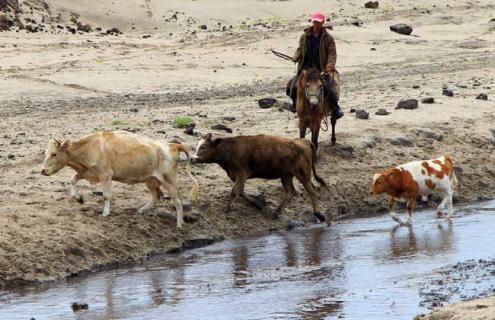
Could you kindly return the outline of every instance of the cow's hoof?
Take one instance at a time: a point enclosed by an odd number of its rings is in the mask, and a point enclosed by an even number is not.
[[[319,212],[314,212],[315,217],[319,219],[321,222],[325,222],[327,220],[326,217]]]
[[[103,212],[102,215],[102,217],[108,217],[110,213],[108,212]]]

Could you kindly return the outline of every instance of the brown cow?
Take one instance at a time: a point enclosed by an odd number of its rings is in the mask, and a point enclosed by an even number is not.
[[[99,182],[103,183],[103,193],[105,201],[103,215],[107,217],[110,213],[111,190],[112,180],[128,184],[145,183],[151,194],[151,201],[137,211],[141,213],[154,207],[161,194],[160,186],[164,186],[175,204],[177,213],[177,226],[181,228],[183,221],[183,209],[177,186],[177,171],[179,156],[179,152],[183,152],[190,158],[188,149],[180,144],[158,142],[148,138],[124,131],[117,131],[113,132],[101,132],[90,134],[77,141],[51,141],[45,153],[46,156],[41,173],[48,176],[56,173],[67,165],[77,172],[71,182],[71,196],[82,203],[82,198],[78,193],[76,187],[77,181],[83,179],[88,180],[92,185]],[[190,174],[190,166],[188,161],[187,171],[193,182],[191,199],[195,201],[198,188],[197,180]]]
[[[199,142],[195,153],[192,157],[192,163],[216,163],[220,165],[235,184],[232,190],[230,200],[226,208],[226,212],[230,211],[233,203],[240,195],[252,204],[258,207],[256,200],[244,192],[244,187],[246,180],[254,178],[271,179],[281,179],[285,194],[285,198],[275,212],[275,218],[284,210],[295,194],[295,189],[293,183],[294,176],[301,182],[311,199],[314,214],[320,221],[326,221],[325,216],[321,214],[318,206],[317,197],[311,178],[312,174],[320,185],[326,186],[325,181],[316,174],[315,167],[316,149],[312,143],[305,139],[288,139],[279,137],[263,135],[219,138],[212,139],[211,134],[206,134]]]

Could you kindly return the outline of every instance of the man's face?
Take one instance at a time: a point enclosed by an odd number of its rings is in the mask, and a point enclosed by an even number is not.
[[[323,26],[324,22],[313,21],[313,25],[315,30],[321,30],[322,26]]]

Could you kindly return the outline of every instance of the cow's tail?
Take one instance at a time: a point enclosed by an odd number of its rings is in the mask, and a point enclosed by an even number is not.
[[[310,143],[312,154],[311,160],[312,164],[312,171],[315,179],[321,186],[328,187],[328,186],[324,180],[317,174],[315,166],[317,157],[317,153],[316,148],[312,142],[310,142]]]
[[[452,188],[455,189],[459,184],[458,180],[456,176],[454,167],[453,162],[450,156],[446,155],[445,156],[445,163],[451,167],[452,169],[452,171],[450,177],[449,176],[452,186]]]
[[[457,187],[459,184],[458,180],[455,173],[455,170],[452,170],[452,172],[450,178],[452,186],[453,189],[457,188]]]
[[[199,184],[196,178],[192,175],[191,170],[191,158],[190,153],[186,146],[182,144],[177,144],[178,150],[184,152],[186,155],[188,160],[187,162],[186,169],[187,173],[192,181],[193,185],[192,189],[191,190],[191,202],[194,203],[197,201],[199,188]]]

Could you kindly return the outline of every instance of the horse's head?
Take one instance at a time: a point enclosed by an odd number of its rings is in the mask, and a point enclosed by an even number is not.
[[[323,99],[323,91],[324,93],[323,84],[323,77],[317,69],[311,68],[313,69],[303,70],[303,80],[302,84],[304,85],[304,92],[306,97],[309,102],[310,108],[313,109],[320,105]]]

